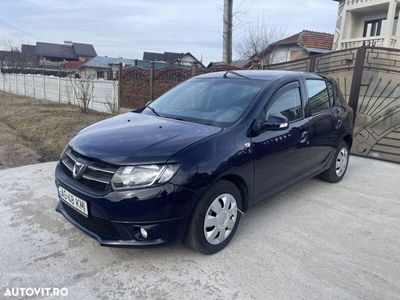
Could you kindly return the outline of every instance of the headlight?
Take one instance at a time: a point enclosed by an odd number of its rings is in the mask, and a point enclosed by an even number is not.
[[[163,165],[141,165],[121,167],[114,175],[112,179],[112,184],[115,189],[126,189],[131,188],[146,187],[151,186],[155,184],[161,184],[166,182],[170,180],[175,174],[179,168],[179,164],[167,164]]]

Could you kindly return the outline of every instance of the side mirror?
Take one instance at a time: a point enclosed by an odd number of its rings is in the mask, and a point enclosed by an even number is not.
[[[256,123],[256,127],[255,128],[256,132],[260,133],[266,131],[275,131],[284,130],[288,128],[289,127],[289,123],[288,119],[284,116],[280,115],[269,115],[267,120],[264,122],[260,122]]]

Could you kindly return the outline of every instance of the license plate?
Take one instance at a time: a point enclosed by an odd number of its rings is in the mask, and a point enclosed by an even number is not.
[[[61,186],[58,188],[59,194],[59,196],[62,201],[67,204],[86,217],[88,217],[88,211],[87,202],[74,195],[62,187]]]

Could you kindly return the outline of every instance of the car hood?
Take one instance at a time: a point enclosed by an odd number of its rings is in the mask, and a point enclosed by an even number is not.
[[[69,143],[73,150],[87,157],[118,165],[134,164],[139,163],[160,163],[165,162],[174,154],[180,150],[196,142],[220,131],[222,128],[159,117],[146,115],[130,112],[94,124],[87,127],[78,133]]]

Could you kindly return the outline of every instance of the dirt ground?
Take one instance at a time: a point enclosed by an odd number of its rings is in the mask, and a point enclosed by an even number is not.
[[[71,137],[77,132],[88,125],[109,117],[110,115],[94,112],[90,112],[86,114],[82,113],[79,108],[75,106],[62,104],[9,94],[0,91],[0,169],[19,166],[41,162],[53,161],[57,159]]]

